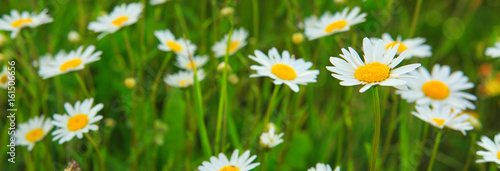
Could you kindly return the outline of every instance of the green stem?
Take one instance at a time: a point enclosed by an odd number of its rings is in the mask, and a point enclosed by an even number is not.
[[[431,171],[433,166],[434,161],[437,153],[440,142],[442,136],[442,132],[444,131],[440,130],[436,136],[436,138],[434,146],[433,151],[427,171]]]
[[[475,132],[470,136],[472,136],[470,144],[469,151],[468,153],[466,162],[464,166],[463,171],[467,171],[469,167],[470,163],[471,160],[475,153],[474,152],[475,150],[474,149],[476,142],[475,144],[477,137],[477,133]]]
[[[188,36],[187,31],[188,30],[186,22],[183,13],[182,15],[182,10],[179,4],[180,3],[176,3],[174,6],[175,8],[176,14],[179,20],[179,22],[186,35],[187,36]],[[194,55],[193,53],[192,55]]]
[[[160,81],[163,72],[166,67],[166,66],[170,60],[172,56],[172,53],[167,53],[167,55],[160,67],[159,71],[158,71],[156,76],[155,77],[154,82],[152,86],[151,97],[152,104],[155,105],[156,99],[156,93],[158,89],[158,85]],[[156,115],[156,109],[154,113],[153,111],[153,118],[157,118],[155,117]],[[154,109],[157,107],[153,106],[153,110]]]
[[[410,31],[409,38],[413,37],[417,23],[419,17],[421,5],[422,4],[422,0],[417,0],[417,5],[416,3],[414,14],[412,20],[411,27]]]
[[[79,72],[75,72],[75,76],[82,89],[83,89],[86,97],[91,97],[89,92],[86,86],[85,85],[85,84],[82,79],[78,73]]]
[[[92,145],[94,148],[97,154],[98,159],[100,167],[100,169],[101,171],[105,171],[106,170],[105,167],[100,151],[98,147],[98,146],[90,135],[88,135],[88,133],[83,134],[85,135],[85,136]]]
[[[272,112],[274,100],[275,100],[279,91],[281,85],[276,85],[274,89],[270,100],[268,106],[267,111],[265,117],[264,124],[263,122],[264,126],[269,122],[269,120],[270,116]]]
[[[255,42],[258,42],[259,32],[259,15],[258,0],[254,0],[252,1],[253,11],[253,23],[254,29],[253,27],[254,33],[254,35],[253,36],[255,40]]]
[[[131,67],[132,75],[135,75],[135,63],[133,55],[133,51],[132,50],[130,41],[128,35],[125,31],[122,31],[123,37],[124,37],[124,41],[125,41],[128,53],[128,55]]]
[[[374,106],[375,110],[375,120],[374,139],[372,149],[372,159],[370,171],[375,171],[376,165],[377,155],[380,137],[381,118],[380,117],[380,106],[379,93],[378,86],[374,86],[372,91],[373,95]]]

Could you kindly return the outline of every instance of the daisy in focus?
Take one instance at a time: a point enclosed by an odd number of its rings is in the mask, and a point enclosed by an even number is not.
[[[137,22],[141,14],[144,7],[141,3],[132,3],[128,4],[122,4],[114,8],[112,12],[108,15],[99,16],[96,21],[90,22],[87,29],[97,32],[101,33],[97,38],[100,39],[107,35],[115,32],[119,30],[120,28],[131,25]]]
[[[408,51],[407,59],[409,59],[413,57],[413,56],[422,58],[425,57],[430,57],[432,54],[431,50],[431,46],[423,43],[425,43],[426,39],[421,37],[409,39],[402,40],[401,35],[398,35],[397,39],[395,40],[393,39],[389,33],[385,33],[382,35],[382,39],[385,44],[385,49],[387,50],[392,47],[393,47],[397,44],[399,44],[399,46],[397,50],[397,54],[400,54],[405,51]],[[377,38],[372,38],[372,43],[374,43],[379,40],[381,39]]]
[[[255,56],[250,55],[249,57],[261,65],[253,65],[249,68],[258,72],[255,74],[251,74],[250,77],[269,77],[274,80],[274,84],[278,85],[285,84],[289,86],[294,92],[299,92],[299,85],[307,85],[307,83],[315,83],[320,70],[307,70],[313,66],[312,62],[306,62],[302,59],[297,59],[293,56],[291,56],[289,52],[285,50],[280,56],[280,54],[277,49],[273,47],[273,48],[268,51],[268,56],[261,51],[255,49]]]
[[[208,60],[208,56],[205,55],[201,56],[197,55],[193,57],[193,62],[190,61],[189,57],[181,55],[177,55],[177,60],[175,64],[176,66],[185,70],[193,70],[194,67],[199,68],[201,68]]]
[[[42,140],[45,136],[53,127],[51,123],[51,119],[47,118],[46,120],[43,115],[38,117],[35,117],[28,120],[29,121],[21,124],[20,124],[15,133],[16,145],[24,146],[28,146],[28,151],[31,151],[36,143]]]
[[[7,67],[8,66],[4,66],[2,72],[0,74],[0,88],[7,89],[9,80],[9,73]]]
[[[453,109],[449,106],[438,105],[433,107],[427,106],[416,106],[416,112],[414,111],[411,113],[415,116],[437,128],[442,129],[445,127],[458,131],[461,131],[465,136],[467,131],[475,129],[469,121],[470,116],[467,114],[459,114],[463,111],[457,109]]]
[[[406,81],[401,78],[407,77],[406,73],[413,71],[421,65],[419,63],[411,64],[396,68],[394,68],[406,58],[407,52],[405,51],[395,58],[399,44],[386,51],[384,49],[384,43],[381,39],[373,44],[368,38],[363,38],[364,63],[361,59],[357,52],[353,48],[349,47],[348,50],[344,48],[342,50],[343,54],[339,54],[343,59],[336,57],[330,57],[330,61],[333,66],[326,66],[327,69],[332,72],[332,76],[340,80],[341,80],[340,85],[347,86],[364,85],[359,92],[364,92],[373,86],[379,85],[382,86],[392,86],[399,89],[407,89],[406,85]]]
[[[432,105],[441,104],[448,105],[463,110],[467,108],[471,109],[475,109],[475,105],[471,101],[477,100],[476,96],[463,91],[473,88],[475,84],[468,82],[468,78],[460,71],[456,71],[450,74],[450,67],[445,65],[443,67],[437,64],[433,67],[431,75],[424,67],[419,68],[418,71],[408,73],[415,78],[406,78],[407,83],[409,90],[395,92],[400,94],[402,98],[407,100],[409,102],[415,102],[419,105]]]
[[[229,160],[223,153],[219,153],[218,157],[213,156],[210,158],[210,162],[204,161],[203,161],[201,166],[197,167],[199,171],[247,171],[251,170],[260,165],[260,163],[252,163],[256,158],[258,156],[254,155],[250,157],[250,151],[248,150],[244,152],[240,157],[239,154],[239,150],[235,150],[232,154],[231,158]]]
[[[150,5],[159,5],[164,3],[170,0],[150,0],[149,3],[150,1]]]
[[[475,162],[478,163],[493,162],[495,163],[499,165],[500,165],[500,134],[496,134],[493,141],[489,138],[485,136],[481,136],[481,142],[477,142],[477,144],[483,148],[488,151],[477,151],[476,154],[483,157],[483,159],[480,159]]]
[[[58,114],[54,114],[52,124],[58,128],[51,133],[54,135],[53,141],[59,140],[59,144],[70,141],[75,135],[78,139],[82,139],[84,133],[88,133],[90,131],[97,131],[99,126],[95,123],[104,117],[96,114],[103,108],[103,104],[100,103],[92,107],[94,99],[90,98],[83,101],[84,102],[77,101],[73,107],[69,102],[64,104],[67,114],[66,113],[62,115]]]
[[[366,13],[360,13],[361,9],[358,7],[354,7],[349,13],[349,7],[345,7],[342,12],[337,12],[333,15],[329,12],[325,12],[319,19],[315,16],[313,16],[306,18],[304,24],[305,34],[309,40],[313,40],[340,32],[344,32],[349,30],[351,26],[358,24],[365,21]]]
[[[232,55],[247,44],[246,39],[248,36],[248,32],[243,28],[239,28],[241,29],[236,29],[233,31],[229,45],[229,56]],[[223,39],[218,42],[215,43],[212,47],[212,51],[214,51],[215,57],[219,58],[225,56],[227,49],[228,38],[229,36],[230,35],[226,34]]]
[[[62,55],[56,55],[55,58],[48,61],[44,64],[40,66],[38,73],[43,79],[45,79],[66,73],[73,71],[83,70],[85,64],[91,63],[100,60],[100,55],[103,53],[100,51],[95,52],[95,46],[91,45],[84,50],[84,46],[80,46],[76,51],[71,51],[66,55],[60,54]]]
[[[500,57],[500,42],[496,42],[493,47],[490,47],[486,49],[485,54],[488,56],[490,56],[494,58],[499,57]]]
[[[179,71],[178,73],[167,75],[164,79],[164,80],[166,83],[167,84],[174,87],[183,88],[187,87],[193,84],[194,84],[194,71],[190,70],[192,71]],[[204,71],[202,69],[198,69],[200,70],[197,70],[197,77],[198,81],[200,81],[204,79],[205,75]]]
[[[30,27],[33,28],[43,24],[49,23],[53,21],[53,17],[52,19],[47,13],[48,11],[49,10],[45,9],[37,15],[35,12],[30,13],[26,11],[20,13],[16,10],[11,10],[10,15],[3,15],[2,19],[0,19],[0,30],[8,31],[12,31],[10,36],[12,39],[15,38],[22,28],[26,27]]]
[[[316,166],[317,167],[312,167],[306,171],[332,171],[332,169],[330,165],[321,163],[317,163]],[[337,166],[334,171],[340,171],[340,168],[341,167]]]
[[[160,43],[158,47],[160,50],[168,52],[171,51],[179,55],[182,55],[187,57],[189,55],[193,55],[197,48],[196,45],[192,44],[189,40],[185,40],[185,39],[181,37],[182,38],[175,39],[175,37],[170,30],[166,29],[167,30],[159,30],[154,32],[154,35],[159,39]]]
[[[275,127],[273,124],[269,124],[269,128],[268,132],[265,132],[261,134],[260,139],[260,143],[263,147],[268,148],[272,148],[282,143],[283,141],[283,139],[281,139],[285,133],[275,134]]]

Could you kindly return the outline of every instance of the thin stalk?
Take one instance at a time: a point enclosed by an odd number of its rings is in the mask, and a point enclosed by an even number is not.
[[[83,89],[86,97],[91,97],[89,92],[86,86],[85,85],[85,84],[82,79],[78,73],[79,72],[75,72],[75,76],[82,89]]]
[[[436,136],[436,138],[434,146],[433,151],[427,171],[431,171],[433,166],[434,161],[437,153],[440,142],[442,135],[443,131],[441,129]]]
[[[272,112],[272,111],[274,104],[274,100],[275,100],[281,86],[282,85],[276,85],[274,89],[270,100],[268,106],[267,111],[265,117],[264,124],[263,122],[264,126],[269,122],[270,115]]]
[[[464,166],[463,171],[467,171],[469,167],[470,163],[471,160],[474,155],[474,150],[475,152],[474,148],[476,143],[475,144],[477,137],[477,133],[475,132],[470,136],[472,136],[470,144],[469,151],[467,157],[466,162]]]
[[[128,53],[128,55],[131,67],[132,75],[135,75],[135,63],[133,55],[133,51],[132,50],[130,41],[128,35],[125,31],[122,31],[123,37],[124,37],[124,41],[125,41]]]
[[[178,2],[174,5],[176,13],[177,16],[182,29],[185,31],[185,35],[186,34],[188,29],[187,26],[186,21],[183,14],[182,15],[182,10]]]
[[[97,144],[95,142],[91,136],[87,133],[83,135],[85,135],[85,136],[92,145],[94,148],[97,154],[100,167],[100,169],[101,171],[105,171],[106,170],[105,167],[100,151]]]
[[[152,86],[151,97],[152,104],[155,105],[156,99],[156,93],[158,89],[158,85],[160,81],[163,72],[166,67],[166,66],[170,60],[172,56],[172,53],[167,53],[167,55],[160,67],[159,71],[158,71],[156,76],[155,77],[154,82]],[[157,114],[155,113],[157,112],[153,112],[153,117],[154,119]],[[155,106],[153,106],[154,111],[155,110]]]
[[[410,31],[409,38],[413,37],[415,30],[417,22],[419,17],[421,5],[422,4],[422,0],[417,0],[417,5],[416,3],[414,14],[412,20],[411,27]]]
[[[377,158],[378,146],[379,146],[380,134],[381,120],[380,115],[380,106],[379,93],[378,86],[374,86],[372,91],[373,95],[374,106],[375,110],[375,122],[374,137],[372,149],[372,158],[370,171],[375,171]]]
[[[258,42],[259,32],[259,15],[258,0],[254,0],[252,1],[253,15],[253,23],[254,29],[253,27],[254,34],[253,36],[256,42]]]

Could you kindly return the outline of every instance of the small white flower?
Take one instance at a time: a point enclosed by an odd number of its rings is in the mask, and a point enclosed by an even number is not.
[[[248,32],[243,28],[239,28],[241,29],[236,29],[233,31],[229,45],[229,55],[232,55],[247,44],[246,39],[248,36]],[[214,51],[215,56],[219,58],[225,56],[227,48],[228,39],[229,35],[227,34],[226,34],[223,39],[218,42],[215,43],[212,47],[212,51]]]
[[[32,118],[28,120],[28,122],[23,123],[19,125],[17,129],[15,135],[14,133],[16,140],[16,145],[24,146],[28,146],[28,151],[31,151],[36,143],[42,140],[45,136],[53,127],[51,123],[51,119],[47,118],[45,120],[43,115],[41,116]]]
[[[268,148],[272,148],[282,143],[283,141],[283,139],[281,139],[285,133],[275,134],[275,129],[274,125],[271,124],[269,128],[268,132],[264,132],[260,137],[260,142],[264,147]]]
[[[458,109],[453,109],[449,106],[437,105],[432,107],[432,109],[428,106],[416,106],[417,112],[413,111],[412,114],[424,121],[440,129],[447,127],[454,130],[461,131],[465,136],[467,131],[473,130],[474,128],[468,120],[470,116],[467,114],[463,114],[459,115],[462,111]]]
[[[193,55],[197,48],[196,45],[192,44],[189,40],[185,40],[185,39],[181,37],[182,38],[175,39],[175,37],[170,30],[166,29],[167,30],[159,30],[154,32],[154,35],[159,39],[160,43],[158,46],[159,49],[166,52],[171,51],[179,55],[187,56],[189,55]]]
[[[150,5],[159,5],[164,3],[170,0],[150,0]]]
[[[10,76],[9,72],[6,65],[5,67],[4,65],[2,72],[0,74],[0,88],[6,89],[8,87],[9,77]]]
[[[194,71],[190,70],[192,71],[179,71],[179,72],[175,74],[167,75],[164,79],[164,80],[166,83],[167,84],[174,87],[184,88],[194,84]],[[205,75],[204,71],[202,69],[198,69],[197,72],[197,77],[198,81],[200,81],[204,79]]]
[[[197,167],[199,171],[247,171],[251,170],[260,165],[260,163],[252,163],[256,158],[258,156],[254,155],[250,157],[250,151],[248,150],[244,152],[240,157],[239,155],[239,151],[235,150],[232,154],[231,158],[229,160],[223,153],[219,153],[218,158],[214,156],[210,157],[210,162],[204,161],[203,161],[201,166]]]
[[[112,12],[108,15],[104,15],[97,18],[97,21],[90,22],[87,29],[97,32],[101,33],[97,38],[100,39],[108,34],[114,33],[123,27],[131,25],[137,22],[141,14],[144,7],[141,3],[132,3],[128,4],[122,4],[114,8]]]
[[[35,12],[30,13],[26,11],[22,12],[21,14],[16,10],[11,10],[10,15],[3,15],[2,19],[0,19],[0,30],[11,31],[11,36],[10,36],[12,39],[16,37],[20,30],[25,27],[29,27],[33,28],[43,24],[49,23],[53,21],[53,17],[52,19],[47,13],[48,11],[49,10],[45,9],[37,15]]]
[[[64,104],[67,114],[59,115],[61,114],[54,114],[52,124],[58,128],[51,133],[54,135],[53,141],[59,140],[59,144],[70,141],[75,136],[79,139],[83,138],[83,133],[87,133],[91,130],[92,131],[98,131],[98,125],[94,122],[100,121],[104,116],[96,114],[103,108],[103,104],[100,103],[92,107],[94,98],[89,99],[85,99],[83,102],[77,101],[73,107],[69,102]]]
[[[385,44],[385,49],[387,50],[392,47],[393,47],[397,44],[399,44],[399,46],[397,50],[397,54],[401,54],[402,52],[407,51],[408,55],[407,55],[406,59],[409,59],[413,57],[413,56],[422,58],[425,57],[430,57],[432,54],[430,45],[424,44],[426,40],[427,39],[419,37],[415,38],[402,40],[402,39],[401,35],[398,35],[397,39],[395,40],[394,41],[390,34],[386,33],[382,34],[382,39]],[[372,38],[372,43],[374,43],[379,40],[381,39],[377,38]]]
[[[83,51],[84,47],[80,46],[76,51],[71,51],[66,55],[56,55],[54,59],[51,60],[44,65],[40,65],[39,74],[43,79],[45,79],[73,71],[82,70],[84,67],[84,65],[95,61],[100,60],[101,51],[94,52],[95,48],[92,44]]]
[[[332,171],[332,169],[330,165],[321,163],[317,163],[316,166],[317,167],[312,167],[306,171]],[[340,168],[341,167],[337,166],[334,171],[340,171]]]
[[[81,38],[80,39],[80,34],[76,31],[73,30],[69,32],[68,35],[68,41],[73,43],[78,42],[79,42]]]
[[[333,15],[328,11],[323,14],[319,19],[315,16],[312,16],[305,19],[305,34],[309,40],[313,40],[340,32],[344,32],[349,30],[351,26],[358,24],[365,21],[366,13],[359,14],[361,10],[359,7],[354,7],[349,13],[349,8],[347,7],[341,12],[337,12]]]
[[[481,142],[477,142],[478,145],[482,147],[488,151],[477,151],[477,153],[476,154],[483,157],[483,159],[480,159],[475,162],[478,163],[493,162],[495,163],[499,165],[500,165],[500,133],[496,135],[495,134],[494,141],[485,136],[481,136]]]
[[[178,54],[176,63],[175,65],[180,68],[187,70],[193,70],[194,67],[199,68],[201,68],[208,60],[208,56],[205,55],[201,56],[198,55],[193,57],[193,62],[190,61],[189,57],[180,55],[179,56]]]
[[[493,47],[490,47],[486,49],[485,54],[488,56],[490,56],[494,58],[499,57],[500,57],[500,42],[496,42]]]

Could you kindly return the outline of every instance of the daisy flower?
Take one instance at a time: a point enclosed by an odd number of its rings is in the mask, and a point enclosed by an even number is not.
[[[495,134],[494,141],[485,136],[481,136],[481,142],[477,142],[477,144],[487,150],[488,151],[477,151],[476,154],[483,157],[483,159],[476,160],[476,164],[477,163],[493,162],[499,165],[500,165],[500,133],[496,135]]]
[[[415,70],[421,64],[411,64],[396,68],[394,68],[406,58],[407,52],[403,52],[399,56],[395,58],[399,44],[386,51],[384,49],[384,43],[380,40],[373,44],[371,42],[368,38],[364,38],[363,42],[364,62],[363,62],[357,52],[353,48],[349,47],[348,50],[344,48],[342,50],[343,54],[339,54],[343,59],[336,57],[330,57],[330,62],[334,65],[325,67],[332,72],[332,76],[340,80],[342,80],[339,85],[347,86],[360,85],[364,85],[359,92],[364,92],[373,86],[379,85],[384,86],[392,86],[401,89],[407,89],[406,84],[406,81],[400,78],[406,77],[408,72]]]
[[[194,71],[190,70],[192,71],[179,71],[179,72],[175,74],[167,75],[164,79],[164,80],[166,83],[167,84],[174,87],[183,88],[187,87],[193,84],[194,84]],[[198,81],[200,81],[204,79],[205,75],[204,71],[202,69],[198,69],[200,70],[197,70],[197,75]]]
[[[431,108],[429,105],[425,106],[420,106],[416,105],[416,112],[413,110],[412,114],[435,127],[442,129],[445,127],[458,131],[461,131],[465,136],[467,131],[473,130],[474,128],[468,120],[470,116],[468,114],[464,114],[458,115],[463,111],[456,109],[452,109],[451,106],[445,105],[447,106],[438,105]]]
[[[154,32],[154,35],[159,39],[160,43],[158,47],[160,50],[168,52],[168,51],[172,51],[177,54],[180,55],[188,56],[189,54],[193,55],[197,48],[196,45],[192,44],[189,40],[185,40],[185,39],[181,37],[182,38],[175,39],[175,37],[170,30],[166,29],[161,31],[159,30]]]
[[[409,39],[402,40],[402,39],[401,35],[398,35],[397,39],[395,40],[394,41],[390,34],[386,33],[382,34],[382,39],[385,44],[385,49],[387,50],[392,47],[393,47],[397,44],[399,44],[399,46],[397,50],[397,54],[400,54],[405,51],[408,51],[407,59],[409,59],[413,57],[413,56],[422,58],[425,57],[430,57],[432,54],[431,50],[431,46],[423,43],[425,43],[426,39],[421,37]],[[371,38],[372,42],[374,43],[379,40],[381,39],[377,38]]]
[[[264,132],[260,137],[260,144],[267,148],[272,148],[282,143],[283,141],[283,139],[281,139],[284,134],[285,133],[275,134],[275,126],[271,124],[269,128],[268,132]]]
[[[201,68],[208,60],[208,56],[205,55],[201,56],[198,55],[193,57],[193,62],[191,62],[189,58],[187,56],[179,55],[178,54],[176,63],[175,65],[180,68],[187,70],[193,70],[194,67],[199,68]]]
[[[365,21],[366,13],[359,14],[361,10],[359,7],[354,7],[349,13],[349,8],[347,7],[341,12],[337,12],[333,15],[329,12],[325,12],[319,19],[315,16],[313,16],[306,18],[304,24],[305,30],[305,34],[309,40],[313,40],[340,32],[344,32],[349,30],[351,26],[352,26]]]
[[[29,27],[33,28],[43,24],[49,23],[53,21],[53,17],[52,19],[47,13],[48,11],[49,10],[45,9],[37,15],[35,12],[30,13],[26,11],[22,12],[21,14],[16,10],[11,10],[10,15],[3,15],[2,19],[0,19],[0,30],[11,31],[11,35],[10,36],[11,38],[15,38],[21,29],[25,27]]]
[[[2,72],[0,74],[0,88],[7,89],[9,80],[9,75],[10,77],[8,70],[7,71],[7,66],[4,66]]]
[[[103,108],[102,102],[92,107],[94,98],[90,98],[83,101],[84,102],[77,101],[73,107],[69,102],[64,104],[67,114],[60,115],[58,114],[54,114],[54,121],[51,123],[58,128],[51,133],[54,135],[53,141],[54,141],[59,139],[59,144],[70,141],[75,136],[79,139],[83,138],[83,133],[87,133],[90,131],[88,130],[97,131],[99,126],[94,123],[104,118],[102,117],[104,116],[96,114]]]
[[[437,64],[433,67],[431,75],[424,67],[419,68],[418,71],[411,72],[408,74],[416,78],[406,78],[407,83],[409,90],[395,92],[400,94],[402,98],[407,100],[409,102],[415,102],[419,105],[428,105],[445,104],[462,110],[466,108],[473,109],[476,107],[470,100],[477,100],[476,96],[463,91],[474,87],[473,83],[469,82],[467,77],[460,71],[456,71],[450,74],[450,67],[445,65],[443,67]]]
[[[317,163],[316,166],[317,167],[312,167],[306,171],[332,171],[332,169],[330,165],[321,163]],[[334,171],[340,171],[340,168],[341,167],[337,166]]]
[[[228,159],[223,153],[219,153],[218,158],[214,156],[210,157],[210,162],[204,161],[201,166],[197,167],[199,171],[227,171],[231,170],[240,171],[247,171],[251,170],[260,165],[260,163],[251,163],[256,159],[256,155],[254,155],[250,157],[250,151],[248,150],[244,152],[240,157],[239,155],[239,151],[235,150],[232,154],[231,158],[228,161]]]
[[[496,42],[493,47],[490,47],[486,49],[485,54],[488,56],[495,57],[493,58],[500,57],[500,42]]]
[[[157,5],[162,4],[170,0],[150,0],[149,3],[150,1],[150,5]]]
[[[114,8],[112,12],[108,15],[104,15],[97,18],[97,21],[90,22],[87,29],[97,32],[101,33],[97,38],[100,39],[108,34],[114,33],[123,27],[131,25],[137,22],[141,14],[144,7],[141,3],[132,3],[128,4],[122,4]]]
[[[86,64],[100,60],[100,55],[103,53],[100,51],[95,52],[95,46],[91,45],[84,50],[84,46],[80,46],[76,51],[72,51],[65,55],[56,55],[54,59],[52,59],[45,64],[44,65],[40,65],[39,74],[43,79],[45,79],[73,71],[83,70],[85,64]]]
[[[268,51],[268,56],[261,51],[255,49],[255,56],[249,55],[251,59],[260,64],[261,65],[253,65],[249,68],[258,72],[255,74],[251,74],[250,77],[269,77],[273,79],[276,85],[286,84],[295,92],[299,91],[299,85],[307,85],[307,83],[312,83],[316,82],[317,75],[319,74],[319,70],[307,70],[313,66],[312,62],[306,62],[302,59],[297,59],[293,56],[286,50],[280,55],[277,49],[273,47],[273,48]]]
[[[36,60],[32,61],[32,66],[36,68],[38,68],[42,65],[46,65],[50,63],[54,58],[51,53],[46,53],[48,54],[43,55],[39,57],[38,56],[38,61]],[[59,58],[64,57],[68,54],[63,50],[60,50],[55,56],[55,58]]]
[[[229,55],[232,55],[247,44],[246,39],[248,36],[248,32],[243,28],[239,28],[241,29],[235,29],[232,34],[229,46]],[[228,39],[229,35],[227,34],[226,34],[223,39],[218,42],[215,43],[212,47],[212,51],[214,51],[215,56],[219,58],[220,57],[225,56],[227,48]]]
[[[31,151],[36,143],[42,140],[45,136],[53,127],[51,123],[51,119],[47,118],[46,120],[43,115],[41,116],[32,118],[28,120],[29,121],[21,124],[20,124],[15,134],[16,144],[22,146],[26,146],[28,147],[28,151]]]

